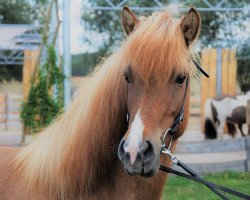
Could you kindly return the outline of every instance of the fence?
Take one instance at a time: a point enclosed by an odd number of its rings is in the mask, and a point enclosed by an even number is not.
[[[37,49],[33,50],[25,50],[24,53],[24,57],[23,72],[23,96],[24,100],[27,100],[30,88],[31,80],[35,71],[38,57],[39,53],[39,50]]]
[[[187,131],[191,131],[189,132],[200,130],[201,124],[201,109],[200,105],[201,99],[200,101],[200,96],[192,96],[191,94],[190,103],[190,109],[189,118],[188,122]]]
[[[16,95],[1,93],[0,96],[0,130],[21,130],[22,126],[21,121],[19,116],[20,110],[21,105],[23,100],[23,96],[21,95]]]
[[[210,76],[210,78],[202,77],[201,100],[201,105],[202,121],[201,125],[203,130],[204,118],[204,108],[206,99],[213,97],[217,95],[225,95],[223,94],[236,95],[236,78],[237,66],[236,49],[223,49],[217,48],[219,49],[206,49],[202,50],[202,65],[207,72]]]
[[[228,170],[241,171],[250,171],[250,136],[247,137],[234,139],[220,140],[214,140],[195,142],[179,142],[177,146],[176,153],[180,159],[189,164],[191,168],[200,173],[217,172]]]

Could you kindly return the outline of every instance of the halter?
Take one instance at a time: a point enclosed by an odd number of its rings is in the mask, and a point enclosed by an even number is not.
[[[182,122],[184,119],[184,108],[186,99],[188,84],[189,86],[189,78],[187,78],[186,81],[185,89],[183,99],[180,110],[175,118],[175,119],[170,127],[171,128],[166,129],[163,133],[162,140],[162,147],[161,151],[168,150],[170,150],[171,144],[172,146],[172,141],[175,133],[176,133],[178,127]],[[209,78],[209,76],[202,68],[193,58],[192,61],[196,67],[205,77]],[[168,148],[166,148],[165,143],[165,141],[167,134],[170,134],[171,137],[170,142],[168,146]]]

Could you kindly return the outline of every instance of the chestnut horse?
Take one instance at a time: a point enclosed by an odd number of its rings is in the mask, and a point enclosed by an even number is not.
[[[108,58],[92,75],[88,83],[80,88],[66,112],[62,115],[50,126],[39,134],[37,138],[30,145],[20,148],[0,147],[0,199],[9,200],[42,200],[46,199],[53,200],[63,199],[67,200],[86,199],[122,199],[126,200],[141,199],[161,199],[162,194],[167,175],[159,170],[159,163],[168,166],[172,165],[170,159],[160,154],[161,144],[161,138],[163,131],[169,128],[179,111],[182,104],[185,89],[187,93],[184,109],[186,118],[178,128],[172,147],[173,152],[178,137],[182,135],[186,127],[189,109],[189,86],[185,84],[188,78],[194,75],[195,67],[192,61],[195,55],[191,48],[199,32],[200,24],[200,16],[195,9],[191,8],[186,16],[181,17],[167,9],[165,11],[153,13],[151,16],[138,18],[126,7],[122,10],[122,22],[124,30],[128,36],[119,50]],[[129,124],[126,118],[129,114]]]

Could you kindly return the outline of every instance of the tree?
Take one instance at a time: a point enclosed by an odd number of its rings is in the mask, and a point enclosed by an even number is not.
[[[97,52],[99,51],[104,52],[107,54],[111,52],[123,39],[124,35],[121,24],[120,15],[120,11],[111,11],[99,10],[96,10],[92,11],[85,11],[82,16],[82,20],[85,28],[90,34],[93,33],[99,33],[99,36],[103,37],[103,43],[98,47]],[[140,6],[149,7],[156,6],[155,2],[151,1],[144,1],[137,0],[133,1],[130,1],[129,4],[131,6]],[[107,3],[104,1],[90,0],[88,3],[92,6],[107,6]],[[92,37],[88,38],[87,37],[84,41],[91,45],[95,45],[95,41],[92,40]],[[114,0],[112,3],[117,4],[121,2],[121,0]],[[160,2],[162,2],[166,4],[170,1],[164,0]],[[151,13],[149,12],[143,12],[146,13]]]
[[[41,22],[43,20],[45,12],[46,12],[47,4],[48,0],[35,0],[31,1],[27,0],[0,0],[0,23],[3,24],[30,24],[37,20]]]
[[[201,12],[202,25],[201,30],[200,39],[203,46],[208,47],[206,46],[214,47],[218,45],[228,47],[232,47],[235,43],[234,39],[237,33],[234,30],[237,28],[244,29],[246,25],[242,24],[239,19],[243,19],[247,15],[242,12],[217,12],[211,11],[209,12]],[[98,33],[104,38],[104,42],[99,46],[98,50],[109,52],[121,41],[124,35],[123,34],[120,22],[120,11],[93,10],[95,11],[85,11],[82,16],[82,19],[85,29],[91,33],[92,32]],[[129,1],[128,4],[130,6],[136,6],[147,7],[156,6],[153,1],[142,1],[136,0],[134,1]],[[197,0],[186,0],[185,5],[189,7],[191,6],[198,7],[208,7],[203,1]],[[232,0],[225,5],[232,7],[244,7],[244,0]],[[104,1],[93,0],[89,0],[88,4],[92,6],[107,6],[107,3]],[[92,38],[86,38],[85,41],[92,45],[95,41],[92,40]],[[161,0],[162,4],[168,5],[170,1],[166,0]],[[213,0],[215,1],[210,0],[209,2],[215,6],[219,1]],[[112,3],[117,4],[122,0],[116,0]]]
[[[41,45],[38,57],[31,81],[31,85],[29,93],[28,100],[23,103],[21,111],[21,117],[23,121],[24,127],[24,133],[36,133],[42,128],[49,125],[58,114],[62,111],[63,105],[63,83],[64,77],[59,66],[57,66],[57,60],[56,53],[54,47],[60,25],[58,7],[58,0],[52,0],[49,5],[46,16],[44,20],[44,25],[42,33],[42,45]],[[52,9],[53,5],[55,6],[57,22],[57,26],[55,28],[52,41],[50,40],[48,35],[51,18]],[[46,48],[46,62],[44,63],[40,60],[41,53],[44,48]]]
[[[30,90],[28,100],[23,103],[20,116],[21,116],[24,126],[24,132],[27,134],[36,133],[42,128],[48,126],[58,114],[62,111],[63,105],[63,83],[64,77],[60,69],[56,63],[56,54],[53,46],[48,46],[47,50],[48,52],[46,61],[44,65],[38,69],[36,76],[34,76],[32,81]],[[57,94],[53,95],[53,91],[56,87]]]
[[[91,53],[87,52],[86,53],[74,55],[72,57],[72,75],[75,76],[84,76],[88,75],[97,64],[101,62],[102,57],[104,56],[104,52],[95,52]]]
[[[249,43],[245,43],[238,51],[238,56],[237,54],[238,60],[237,65],[238,63],[237,72],[237,77],[239,85],[241,89],[241,91],[246,92],[250,90],[250,45]]]
[[[28,24],[32,23],[32,19],[30,16],[30,15],[32,12],[32,8],[30,4],[25,0],[21,0],[17,1],[15,0],[11,0],[5,1],[7,0],[0,0],[0,23],[3,24]]]

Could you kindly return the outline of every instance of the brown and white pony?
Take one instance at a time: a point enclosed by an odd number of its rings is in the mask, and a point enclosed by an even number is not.
[[[235,138],[236,132],[236,127],[237,125],[243,137],[245,136],[242,129],[243,124],[246,124],[246,110],[247,102],[250,98],[250,91],[243,95],[232,96],[226,95],[207,99],[205,105],[205,128],[204,126],[205,134],[205,139],[214,139],[219,138],[219,139],[223,138],[224,130],[224,126],[226,125],[229,135]],[[248,133],[250,136],[250,129],[248,126]]]
[[[128,36],[118,51],[112,55],[93,73],[90,81],[82,87],[65,113],[61,116],[50,126],[39,135],[34,142],[23,148],[0,147],[0,200],[42,200],[47,199],[52,200],[65,199],[69,200],[84,199],[122,199],[126,200],[141,199],[161,199],[162,194],[167,175],[159,170],[159,163],[168,166],[172,165],[168,157],[160,154],[162,133],[165,129],[169,128],[179,111],[182,103],[187,78],[190,78],[192,70],[195,68],[192,61],[194,54],[191,47],[198,34],[200,26],[200,17],[197,11],[192,7],[185,17],[173,16],[168,8],[162,12],[157,12],[147,17],[137,18],[126,6],[122,12],[122,22],[124,29]],[[176,132],[175,143],[177,137],[181,136],[186,128],[189,109],[189,86],[185,107],[185,119]],[[128,112],[130,118],[128,123],[126,117]],[[123,161],[119,160],[117,153]],[[171,148],[174,152],[174,144]]]

